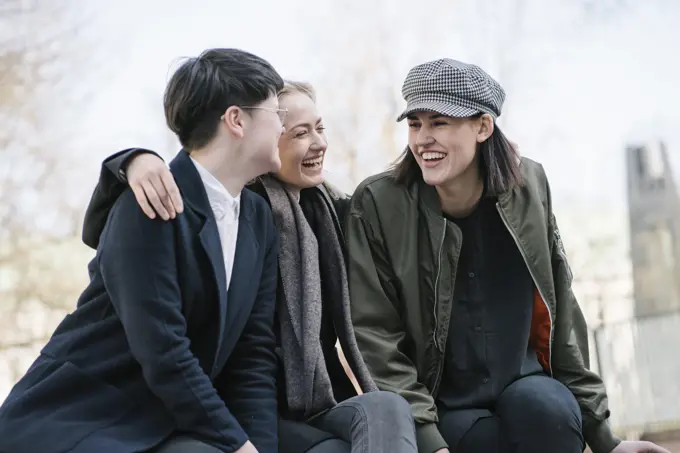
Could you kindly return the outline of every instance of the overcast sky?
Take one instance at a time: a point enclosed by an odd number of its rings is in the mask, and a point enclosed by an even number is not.
[[[119,148],[131,146],[169,147],[168,136],[164,134],[160,96],[173,62],[212,46],[241,47],[269,59],[285,77],[304,78],[328,90],[328,80],[337,80],[360,50],[379,39],[394,73],[384,74],[374,68],[365,73],[378,86],[390,83],[397,92],[409,66],[432,58],[451,57],[482,65],[505,86],[507,93],[505,131],[520,144],[523,154],[543,162],[551,179],[555,198],[562,203],[587,203],[623,206],[625,200],[624,145],[629,140],[663,139],[668,142],[676,174],[680,173],[680,140],[674,131],[680,130],[680,76],[677,47],[680,42],[680,2],[669,0],[647,0],[639,3],[620,0],[577,1],[521,0],[430,2],[427,7],[401,0],[369,3],[353,0],[340,4],[319,0],[236,2],[231,1],[123,0],[98,7],[88,37],[115,65],[104,75],[90,76],[86,83],[99,85],[97,94],[87,106],[65,106],[76,110],[81,136],[72,148],[82,152],[92,170],[101,158]],[[362,177],[383,168],[399,150],[381,149],[381,143],[370,137],[370,130],[381,126],[363,120],[355,138],[360,154]],[[349,78],[335,89],[340,97],[353,95],[353,79]],[[322,98],[321,112],[338,114],[338,104]],[[94,169],[85,178],[90,185],[96,176]],[[87,78],[88,68],[83,68],[78,77]],[[347,186],[340,171],[338,183]],[[334,175],[332,158],[328,170]],[[374,103],[367,109],[383,107]]]
[[[71,13],[52,21],[69,29],[69,20],[85,21],[74,44],[88,57],[71,66],[45,99],[39,99],[42,130],[55,131],[57,139],[52,146],[66,172],[57,176],[58,186],[51,192],[25,195],[39,212],[50,196],[72,199],[75,206],[85,207],[97,177],[100,160],[115,151],[132,146],[151,147],[171,158],[178,146],[165,128],[160,100],[169,73],[180,57],[196,55],[208,47],[238,47],[259,54],[272,62],[284,77],[311,81],[323,94],[319,100],[331,138],[327,164],[330,179],[347,190],[352,189],[339,152],[334,155],[333,143],[355,144],[359,153],[358,171],[360,179],[381,170],[398,154],[406,138],[406,125],[395,126],[396,142],[387,145],[380,136],[387,119],[394,118],[403,104],[392,102],[410,66],[435,58],[450,57],[481,65],[507,88],[507,105],[500,122],[509,136],[520,144],[522,153],[545,164],[559,210],[569,213],[560,220],[577,274],[587,277],[607,271],[622,277],[606,293],[607,319],[626,318],[633,305],[623,302],[630,292],[625,211],[624,146],[629,141],[666,140],[676,175],[680,176],[680,67],[678,60],[680,37],[680,0],[434,0],[420,3],[402,0],[261,0],[255,1],[203,0],[119,0],[115,2],[71,0],[54,5],[76,5]],[[587,296],[585,286],[578,291],[590,320],[599,308],[591,303],[602,295]],[[18,21],[10,32],[34,37],[42,27]],[[592,251],[592,238],[612,237],[614,245],[601,252]],[[17,178],[30,178],[32,161]],[[56,212],[43,223],[54,230]],[[0,375],[0,400],[4,389]]]

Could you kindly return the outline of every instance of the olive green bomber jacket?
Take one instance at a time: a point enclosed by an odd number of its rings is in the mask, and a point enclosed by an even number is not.
[[[388,171],[363,181],[353,195],[346,222],[346,236],[353,323],[359,347],[379,388],[400,394],[411,404],[417,427],[419,453],[431,453],[447,446],[437,428],[438,419],[435,401],[443,370],[444,350],[451,316],[453,287],[461,240],[459,231],[443,217],[435,189],[421,181],[409,187],[397,183]],[[524,180],[523,187],[498,197],[497,208],[502,219],[521,251],[535,284],[534,310],[530,340],[546,372],[567,386],[576,398],[582,411],[584,437],[594,453],[609,453],[618,443],[607,423],[609,413],[606,392],[599,376],[589,370],[588,335],[584,317],[571,289],[572,278],[553,213],[548,182],[542,165],[523,157],[520,166]]]

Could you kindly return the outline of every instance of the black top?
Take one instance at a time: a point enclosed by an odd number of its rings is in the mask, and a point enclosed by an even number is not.
[[[449,218],[462,232],[462,244],[455,282],[454,300],[445,356],[444,372],[437,400],[440,410],[491,409],[499,396],[507,386],[520,377],[543,372],[535,352],[529,345],[533,306],[534,283],[521,254],[510,233],[505,226],[497,210],[495,198],[483,197],[473,212],[465,218]],[[461,412],[461,437],[478,417],[470,410],[466,416]],[[453,260],[453,250],[448,256]]]

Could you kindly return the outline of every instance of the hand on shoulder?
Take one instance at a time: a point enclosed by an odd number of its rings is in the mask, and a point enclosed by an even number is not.
[[[158,214],[165,220],[174,219],[176,215],[183,212],[183,203],[179,190],[171,173],[165,162],[154,154],[144,153],[132,157],[127,169],[127,179],[138,203],[145,214],[152,219]]]

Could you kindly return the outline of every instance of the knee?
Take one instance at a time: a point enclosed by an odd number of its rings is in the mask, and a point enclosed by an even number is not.
[[[524,408],[525,417],[530,417],[534,426],[538,425],[543,430],[550,432],[575,431],[582,431],[582,423],[580,411],[573,396],[570,397],[573,401],[565,402],[558,402],[547,398],[543,400],[529,400]]]
[[[405,399],[396,393],[385,391],[376,391],[363,394],[360,400],[360,405],[365,412],[371,417],[379,417],[382,419],[391,420],[398,419],[412,421],[412,414],[410,405]]]
[[[582,430],[582,420],[580,408],[573,394],[562,384],[557,380],[547,377],[537,377],[533,379],[531,377],[522,379],[516,384],[511,385],[501,397],[503,404],[503,414],[504,422],[513,424],[510,418],[527,426],[531,426],[545,433],[573,432]],[[507,407],[509,401],[511,407]]]

